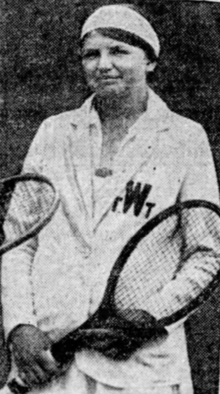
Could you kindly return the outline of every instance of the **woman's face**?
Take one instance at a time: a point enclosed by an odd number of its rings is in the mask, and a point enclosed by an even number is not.
[[[82,51],[82,63],[88,85],[97,95],[102,96],[117,95],[122,96],[140,91],[146,92],[146,73],[153,70],[155,65],[149,62],[144,52],[141,48],[127,44],[124,42],[112,39],[95,31],[94,30],[85,40]]]

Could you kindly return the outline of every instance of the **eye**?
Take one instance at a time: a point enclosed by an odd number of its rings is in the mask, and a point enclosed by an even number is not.
[[[129,54],[129,51],[126,49],[122,47],[117,46],[115,47],[110,48],[110,54],[118,56],[123,55]]]
[[[100,55],[98,50],[92,49],[90,50],[86,50],[82,52],[82,59],[94,59],[98,57],[100,56],[98,55]]]

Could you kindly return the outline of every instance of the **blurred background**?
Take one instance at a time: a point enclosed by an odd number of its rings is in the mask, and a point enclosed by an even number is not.
[[[207,131],[214,157],[219,183],[220,180],[220,6],[218,2],[147,0],[122,1],[92,0],[5,0],[0,9],[0,176],[8,176],[19,172],[26,153],[41,121],[50,115],[78,107],[89,93],[85,85],[81,68],[78,41],[82,24],[89,14],[100,5],[125,2],[138,5],[154,27],[160,38],[162,50],[160,60],[151,82],[151,86],[167,103],[171,109],[202,124]],[[191,317],[186,325],[188,344],[195,394],[218,394],[218,388],[220,328],[220,289],[217,289],[211,300]],[[4,383],[7,373],[8,362],[5,351],[2,328],[0,324],[0,386]]]

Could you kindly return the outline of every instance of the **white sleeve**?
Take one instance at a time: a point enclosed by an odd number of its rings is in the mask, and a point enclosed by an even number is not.
[[[186,173],[184,181],[182,187],[180,196],[182,201],[192,199],[200,199],[209,201],[219,205],[219,192],[217,179],[215,167],[211,150],[209,144],[207,136],[205,132],[202,127],[197,129],[195,133],[191,133],[188,143],[189,145],[185,155],[184,161],[186,166]]]
[[[168,316],[172,313],[172,304],[179,304],[179,310],[183,307],[205,288],[212,281],[216,274],[220,269],[220,235],[218,230],[216,234],[217,239],[213,240],[207,239],[207,254],[199,252],[190,258],[185,267],[180,273],[159,292],[153,296],[148,301],[148,305],[147,310],[159,319]],[[191,199],[199,199],[206,200],[219,205],[219,194],[215,168],[209,144],[204,130],[201,128],[196,132],[191,134],[188,143],[188,148],[183,159],[186,167],[185,178],[181,188],[180,199],[183,201]],[[181,321],[168,327],[168,331],[172,331],[175,327],[184,321]],[[160,312],[157,316],[155,313],[159,305]]]

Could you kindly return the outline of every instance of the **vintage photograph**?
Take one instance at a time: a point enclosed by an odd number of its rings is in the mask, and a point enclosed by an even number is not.
[[[4,0],[0,13],[0,222],[1,289],[0,306],[0,394],[220,394],[219,376],[220,310],[220,197],[220,3],[215,1],[145,0]]]

